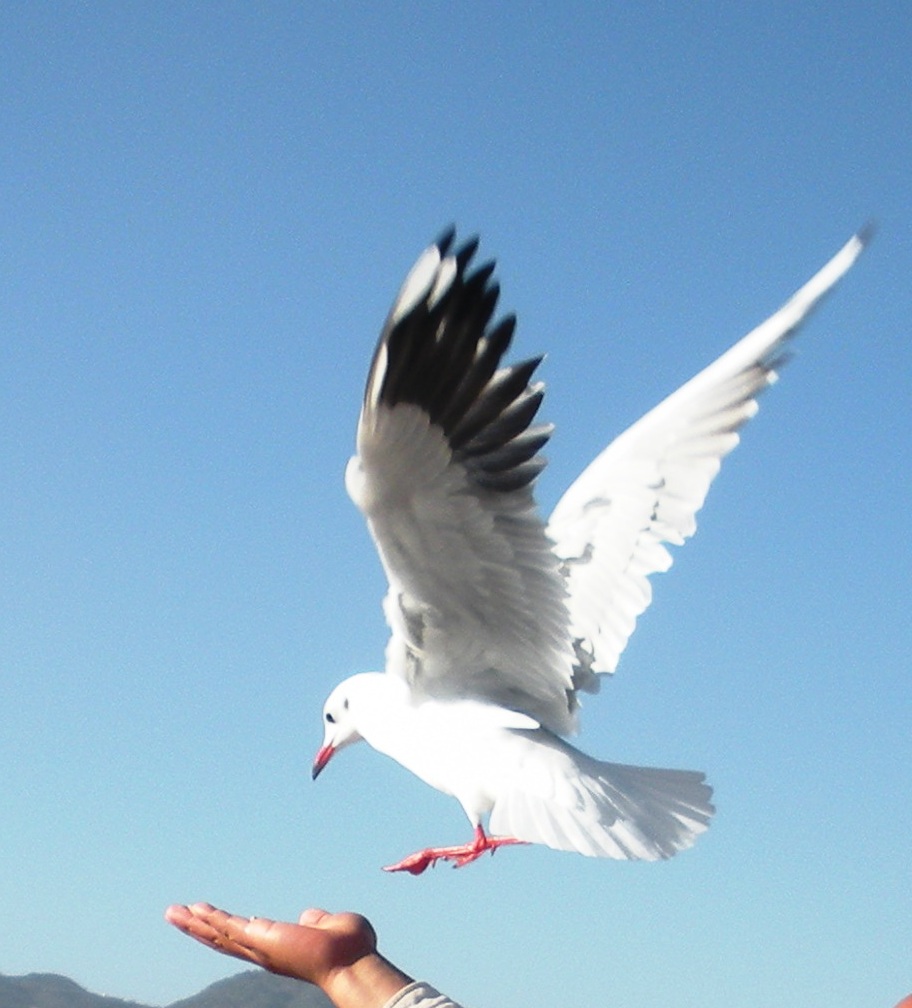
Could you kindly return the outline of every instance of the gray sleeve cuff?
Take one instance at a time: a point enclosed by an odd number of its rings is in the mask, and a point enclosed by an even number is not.
[[[461,1008],[457,1004],[441,994],[428,984],[418,981],[410,984],[397,993],[386,1004],[383,1008]]]

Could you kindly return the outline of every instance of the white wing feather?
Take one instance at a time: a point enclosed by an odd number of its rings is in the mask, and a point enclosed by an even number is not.
[[[490,828],[495,835],[504,835],[590,856],[645,860],[663,859],[692,844],[697,836],[706,830],[714,811],[710,788],[701,772],[630,766],[597,761],[567,743],[541,730],[533,733],[513,732],[508,741],[510,753],[499,762],[516,769],[499,789],[490,815]]]
[[[696,530],[695,517],[726,454],[738,444],[740,427],[758,410],[756,395],[773,382],[784,355],[784,345],[818,302],[855,262],[866,241],[864,233],[855,236],[808,282],[781,309],[624,432],[595,459],[562,496],[547,526],[566,578],[573,635],[579,642],[579,660],[593,673],[613,672],[640,615],[651,602],[649,575],[669,569],[673,559],[665,544],[679,545]],[[596,680],[579,678],[582,688],[596,688]]]

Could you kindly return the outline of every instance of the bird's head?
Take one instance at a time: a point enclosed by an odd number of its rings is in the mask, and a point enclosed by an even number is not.
[[[317,778],[331,758],[341,749],[360,740],[362,736],[358,728],[359,714],[363,714],[363,699],[369,679],[375,677],[377,673],[366,673],[354,676],[342,682],[330,693],[323,707],[324,737],[323,743],[314,760],[312,772],[313,779]]]

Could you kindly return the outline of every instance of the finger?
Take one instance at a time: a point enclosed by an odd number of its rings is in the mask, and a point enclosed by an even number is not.
[[[259,963],[259,957],[249,946],[245,930],[249,923],[247,918],[229,914],[207,903],[196,903],[189,906],[174,905],[166,910],[166,919],[184,933],[215,951],[252,962]]]
[[[172,905],[165,910],[165,919],[174,926],[185,933],[196,936],[213,930],[206,920],[206,915],[199,913],[201,905],[196,905],[196,912],[192,907],[184,905]]]
[[[229,913],[206,903],[192,904],[189,909],[196,919],[204,923],[227,938],[238,943],[242,943],[245,935],[245,930],[250,922],[249,918]]]
[[[311,908],[302,912],[299,918],[298,923],[303,926],[318,927],[323,923],[326,918],[334,916],[321,908]]]
[[[198,902],[189,905],[188,910],[197,918],[215,926],[220,926],[222,922],[238,915],[231,915],[226,911],[216,907],[206,902]]]
[[[167,921],[173,925],[179,927],[187,921],[191,916],[188,906],[176,904],[166,908],[164,916]]]

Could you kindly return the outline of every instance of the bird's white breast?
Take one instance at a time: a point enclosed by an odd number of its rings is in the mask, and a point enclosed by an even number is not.
[[[415,704],[406,701],[361,727],[361,733],[372,747],[394,759],[432,787],[457,798],[470,818],[488,813],[502,790],[520,770],[522,745],[517,744],[522,736],[539,728],[537,721],[524,714],[471,700],[450,702],[431,701]]]

